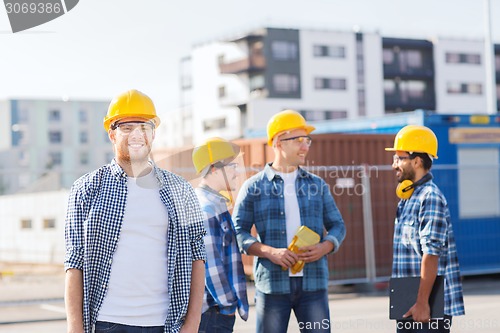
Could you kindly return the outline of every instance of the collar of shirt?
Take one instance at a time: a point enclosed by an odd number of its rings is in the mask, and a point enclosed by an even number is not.
[[[230,202],[229,201],[229,200],[221,194],[213,189],[207,185],[200,185],[199,188],[200,188],[207,192],[207,196],[214,200],[218,200],[224,203]]]
[[[276,177],[278,176],[278,174],[276,170],[272,168],[272,163],[267,163],[269,164],[266,164],[264,169],[264,173],[263,173],[268,180],[271,181]],[[310,173],[309,175],[305,170],[300,167],[298,167],[298,173],[297,178],[299,178],[310,177]]]
[[[110,172],[118,181],[122,182],[126,182],[127,180],[127,175],[121,166],[117,163],[115,159],[113,159],[110,164]],[[161,171],[151,159],[147,162],[152,166],[155,177],[157,180],[160,187],[160,188],[165,187],[168,181],[164,173],[161,172]]]

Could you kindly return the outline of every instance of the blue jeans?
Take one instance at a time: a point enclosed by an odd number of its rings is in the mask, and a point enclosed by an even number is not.
[[[437,320],[433,320],[429,323],[418,323],[411,320],[401,321],[397,321],[397,333],[449,333],[451,328],[452,320],[452,316],[445,315],[443,319]]]
[[[235,315],[228,315],[220,314],[217,308],[211,307],[201,315],[201,321],[198,333],[232,333],[236,318]]]
[[[106,322],[97,321],[95,325],[95,333],[164,333],[164,326],[140,327],[142,326],[132,326],[121,324]]]
[[[302,282],[303,278],[298,277],[290,278],[291,294],[265,294],[257,290],[256,293],[257,333],[286,333],[292,308],[297,318],[299,327],[301,333],[325,332],[330,332],[330,322],[328,298],[328,294],[327,290],[308,292],[302,290]]]

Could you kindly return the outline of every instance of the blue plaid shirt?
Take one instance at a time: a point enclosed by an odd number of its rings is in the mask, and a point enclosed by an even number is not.
[[[409,277],[420,276],[422,255],[427,254],[439,256],[438,275],[445,276],[445,314],[452,316],[465,314],[461,281],[456,246],[447,201],[439,189],[431,180],[415,188],[414,192],[410,198],[399,202],[395,222],[392,277]]]
[[[266,165],[264,170],[250,178],[245,182],[239,193],[233,213],[233,218],[239,246],[241,251],[245,253],[251,245],[258,241],[276,248],[287,248],[287,242],[283,180],[270,165]],[[345,237],[345,228],[343,220],[327,184],[319,177],[299,168],[296,183],[296,190],[300,213],[301,225],[305,225],[320,235],[323,241],[331,241],[334,245],[334,253],[338,250]],[[283,294],[290,293],[289,272],[265,258],[256,257],[255,268],[255,283],[258,290],[267,294]],[[317,261],[309,263],[304,266],[303,289],[307,291],[314,291],[327,289],[329,274],[326,256]],[[251,236],[251,228],[255,225],[259,239]],[[323,236],[326,228],[327,234]]]
[[[88,333],[92,332],[101,305],[106,293],[110,275],[112,258],[118,242],[127,199],[127,176],[120,166],[113,160],[111,163],[81,177],[73,185],[70,192],[65,227],[66,254],[65,259],[65,269],[75,268],[83,271],[84,294],[83,309],[84,332]],[[169,220],[167,240],[168,244],[168,287],[170,298],[170,303],[165,324],[165,332],[179,332],[187,312],[190,291],[192,263],[197,260],[205,260],[206,256],[203,238],[206,232],[203,227],[203,217],[192,186],[180,177],[170,172],[154,167],[154,172],[160,186],[159,195],[168,212]]]
[[[195,188],[205,219],[204,218],[207,234],[204,239],[207,253],[205,287],[205,292],[202,312],[205,312],[208,308],[217,306],[222,314],[234,314],[237,308],[242,319],[247,320],[249,308],[247,297],[246,288],[246,278],[243,267],[242,259],[238,248],[230,214],[227,210],[227,199],[211,189],[206,187]]]

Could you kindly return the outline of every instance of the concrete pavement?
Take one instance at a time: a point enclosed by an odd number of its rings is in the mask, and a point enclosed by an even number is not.
[[[55,267],[54,269],[33,274],[29,269],[25,272],[16,272],[0,278],[0,333],[62,333],[66,331],[64,307],[62,299],[64,291],[64,274],[61,267]],[[330,294],[330,308],[331,322],[321,323],[331,327],[332,332],[357,332],[378,333],[395,332],[395,322],[388,319],[388,300],[387,291],[369,292],[355,292],[355,288],[334,288],[335,292]],[[466,277],[464,283],[466,310],[466,316],[457,317],[453,319],[452,333],[475,333],[479,331],[486,333],[500,333],[500,320],[497,313],[500,308],[500,275],[478,277]],[[255,332],[255,308],[251,305],[249,319],[246,323],[237,317],[234,332],[241,333]],[[292,313],[288,332],[299,332],[298,324]],[[249,299],[253,305],[253,289],[250,283],[249,288]]]

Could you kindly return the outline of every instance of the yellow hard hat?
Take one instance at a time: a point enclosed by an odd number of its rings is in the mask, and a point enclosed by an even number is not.
[[[104,117],[103,126],[107,132],[112,124],[122,118],[129,117],[138,117],[148,119],[152,121],[157,128],[160,124],[160,120],[157,116],[154,104],[148,96],[137,90],[129,90],[115,97],[111,102],[108,108],[108,114]]]
[[[385,148],[386,151],[401,151],[423,153],[427,153],[435,159],[437,159],[438,141],[433,131],[427,127],[416,125],[407,125],[400,130],[397,134],[394,141],[394,147]]]
[[[196,170],[196,173],[199,174],[208,167],[212,165],[217,165],[218,162],[222,166],[228,164],[238,156],[240,150],[239,146],[221,138],[215,137],[206,140],[203,144],[193,149],[192,160]]]
[[[308,125],[302,115],[296,111],[292,110],[284,110],[274,115],[269,121],[267,125],[267,131],[268,145],[271,146],[274,138],[277,134],[287,131],[298,129],[304,129],[308,134],[315,130],[315,127]]]

